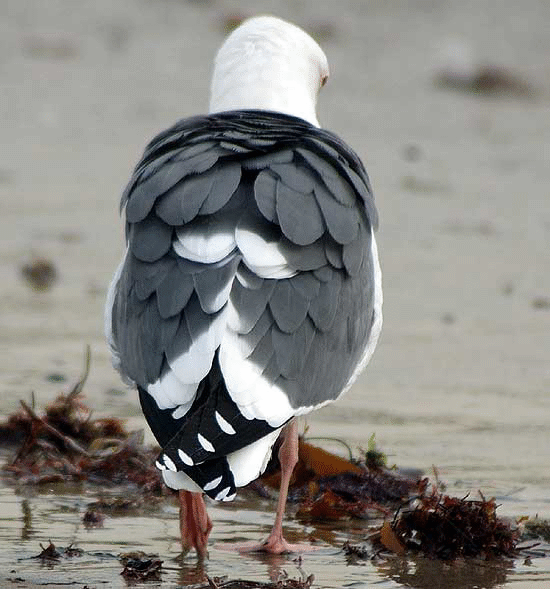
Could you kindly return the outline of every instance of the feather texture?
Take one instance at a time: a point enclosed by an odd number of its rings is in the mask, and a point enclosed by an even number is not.
[[[279,429],[288,419],[336,399],[349,385],[379,334],[381,294],[373,233],[378,221],[368,178],[360,159],[337,136],[292,116],[262,111],[236,111],[185,119],[155,138],[147,147],[121,199],[126,216],[128,252],[111,288],[108,331],[121,373],[139,386],[143,410],[163,450],[157,463],[173,486],[192,480],[213,498],[231,499],[237,486],[258,475]],[[250,474],[242,471],[235,480],[236,463],[247,447],[256,456]]]

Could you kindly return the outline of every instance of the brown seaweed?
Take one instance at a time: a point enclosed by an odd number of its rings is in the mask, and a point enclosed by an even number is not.
[[[59,482],[85,482],[103,486],[108,485],[131,484],[144,495],[158,497],[167,494],[160,473],[153,465],[158,449],[144,446],[142,432],[128,432],[121,420],[114,418],[93,418],[92,412],[83,402],[83,388],[89,372],[90,358],[88,349],[83,375],[68,394],[61,394],[40,413],[34,407],[34,400],[29,404],[21,400],[21,409],[9,417],[5,423],[0,425],[4,441],[19,441],[19,445],[12,460],[4,466],[4,471],[9,473],[21,484],[41,484]]]
[[[64,557],[72,558],[82,556],[84,550],[74,547],[72,544],[65,548],[57,548],[55,544],[49,539],[48,545],[44,546],[40,542],[41,551],[39,554],[32,557],[40,560],[44,562],[58,562]]]
[[[502,557],[512,557],[517,555],[518,532],[507,522],[495,516],[497,507],[494,499],[471,500],[467,498],[455,498],[440,493],[434,490],[431,494],[419,497],[414,507],[398,512],[391,526],[387,521],[380,534],[380,543],[389,550],[402,553],[406,550],[421,552],[429,557],[444,560],[473,557],[487,560]]]
[[[158,555],[149,555],[142,552],[134,552],[120,555],[119,559],[124,567],[121,574],[126,580],[141,581],[159,581],[161,578],[161,573],[163,561],[158,558]]]
[[[422,494],[429,482],[419,476],[409,477],[384,466],[383,454],[374,448],[374,440],[372,436],[364,460],[345,459],[313,445],[301,438],[299,442],[299,460],[292,477],[289,496],[289,500],[300,503],[297,514],[300,519],[323,520],[337,520],[347,518],[366,518],[373,514],[379,517],[389,515],[412,495]],[[278,463],[275,459],[270,465],[266,474],[251,487],[263,496],[268,495],[265,487],[277,488],[280,478],[280,472]]]

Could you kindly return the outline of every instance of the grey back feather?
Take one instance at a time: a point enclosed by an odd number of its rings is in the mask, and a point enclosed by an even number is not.
[[[237,324],[225,327],[238,334],[244,348],[263,375],[286,391],[292,407],[298,409],[336,398],[349,380],[367,344],[373,319],[373,261],[370,252],[371,235],[379,223],[368,177],[359,157],[336,136],[295,117],[259,111],[238,111],[185,119],[155,138],[146,149],[121,199],[126,216],[128,252],[116,289],[112,315],[112,334],[123,374],[144,388],[158,379],[168,360],[186,353],[201,334],[210,329],[229,301],[238,316]],[[206,264],[180,257],[172,247],[178,229],[200,218],[212,219],[210,226],[216,230],[215,218],[229,219],[237,227],[245,227],[278,249],[289,270],[277,279],[254,275],[242,251],[236,248],[220,260]]]

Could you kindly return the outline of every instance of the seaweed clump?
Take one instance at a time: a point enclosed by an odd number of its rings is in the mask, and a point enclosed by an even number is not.
[[[165,492],[160,473],[153,465],[158,449],[144,446],[142,432],[128,432],[121,420],[113,418],[93,418],[91,410],[84,404],[82,391],[89,372],[90,358],[88,349],[84,373],[68,394],[61,394],[39,414],[31,404],[21,401],[21,409],[10,416],[0,428],[4,442],[19,445],[14,458],[3,467],[5,471],[10,473],[22,484],[42,484],[76,482],[88,482],[103,485],[132,484],[139,488],[143,495],[160,496]]]
[[[550,520],[541,519],[537,517],[524,521],[524,531],[522,536],[524,540],[537,539],[541,539],[550,544]]]
[[[384,547],[394,552],[403,553],[407,550],[420,552],[429,557],[446,561],[473,557],[488,560],[503,557],[513,557],[517,555],[518,531],[513,529],[510,524],[496,516],[497,506],[494,499],[469,500],[468,498],[456,498],[441,494],[435,490],[430,495],[419,497],[414,508],[400,512],[396,515],[392,524],[386,523],[381,529],[379,541]]]
[[[59,548],[54,545],[50,539],[48,546],[44,546],[40,543],[41,552],[30,558],[38,559],[44,562],[56,562],[60,560],[64,557],[72,558],[82,556],[83,552],[82,550],[73,546],[72,544],[65,548]]]
[[[163,561],[158,558],[158,555],[149,555],[139,551],[120,555],[119,559],[123,565],[123,569],[120,574],[126,579],[131,582],[154,581],[160,581]]]
[[[367,519],[371,514],[389,516],[411,496],[423,493],[428,483],[427,479],[415,475],[407,476],[396,470],[386,468],[378,452],[376,461],[372,459],[373,447],[366,452],[364,460],[345,459],[313,445],[300,438],[299,443],[299,460],[292,477],[289,496],[290,500],[299,504],[297,515],[301,520],[338,520],[348,518]],[[258,483],[254,483],[251,487],[267,496],[267,491],[258,485],[262,484],[273,489],[278,489],[280,478],[280,468],[276,458]]]

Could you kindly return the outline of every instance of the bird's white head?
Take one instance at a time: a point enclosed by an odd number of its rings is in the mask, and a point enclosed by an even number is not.
[[[317,126],[316,105],[318,92],[327,80],[329,73],[327,58],[317,43],[299,27],[275,17],[263,16],[248,19],[230,34],[217,53],[211,87],[210,113],[238,109],[256,109],[277,111],[302,118]]]

